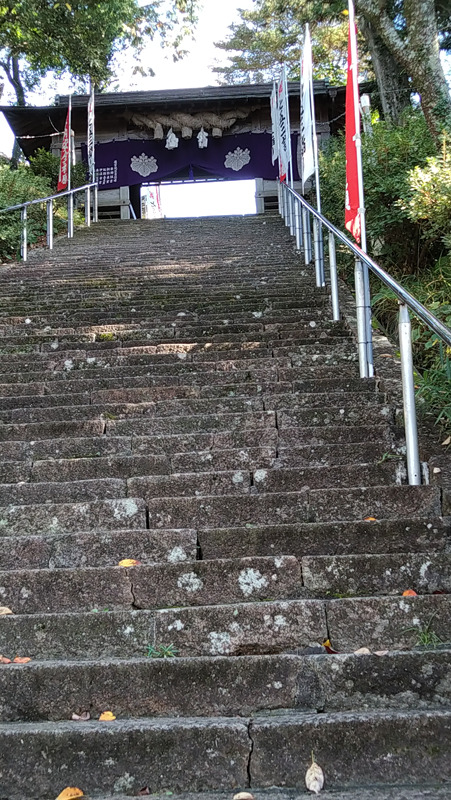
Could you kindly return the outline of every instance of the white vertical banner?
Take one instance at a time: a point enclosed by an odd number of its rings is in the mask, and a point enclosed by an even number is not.
[[[282,182],[287,181],[287,177],[291,177],[291,145],[290,126],[286,72],[285,65],[278,83],[277,93],[278,113],[278,134],[279,156],[279,177]]]
[[[271,110],[272,132],[272,163],[274,164],[278,159],[279,154],[278,137],[278,108],[277,85],[274,80],[273,87],[271,98]]]
[[[95,182],[95,108],[94,85],[91,81],[91,89],[88,104],[87,133],[87,150],[88,166],[89,182]]]
[[[301,135],[302,167],[302,193],[305,194],[305,185],[307,181],[315,172],[315,150],[314,141],[316,137],[314,119],[313,94],[313,79],[312,50],[310,33],[308,24],[306,27],[306,31],[301,60]]]

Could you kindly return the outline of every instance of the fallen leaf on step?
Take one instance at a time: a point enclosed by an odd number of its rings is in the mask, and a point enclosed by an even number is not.
[[[366,647],[362,647],[353,652],[357,655],[371,654],[371,651]]]
[[[141,796],[150,795],[150,791],[148,787],[144,787],[138,791],[138,796]]]
[[[72,714],[72,720],[77,721],[87,721],[91,719],[91,715],[88,711],[84,711],[79,715],[75,713]]]
[[[413,590],[411,589],[407,589],[409,590],[405,590],[402,594],[402,596],[417,596],[417,593]]]
[[[434,467],[433,470],[433,474],[437,474],[441,473],[442,469],[438,467]]]
[[[307,789],[315,793],[315,794],[319,794],[324,785],[324,774],[322,768],[314,761],[313,752],[312,754],[312,763],[306,773],[305,777],[305,781]]]
[[[233,800],[254,800],[254,796],[251,793],[247,792],[240,792],[236,794],[235,794],[233,798]]]
[[[451,436],[449,436],[442,442],[442,446],[447,446],[451,444]]]
[[[384,358],[393,358],[393,355],[391,354],[381,353],[383,354],[379,354],[379,357]]]
[[[363,521],[377,521],[377,519],[375,517],[371,516],[366,516]]]
[[[10,608],[6,607],[0,607],[0,615],[4,615],[13,614],[12,610]]]
[[[58,796],[55,800],[74,800],[80,797],[84,797],[84,792],[76,787],[66,787]]]
[[[332,654],[336,654],[339,652],[332,648],[331,643],[329,639],[326,639],[322,644],[322,646],[326,649],[327,653]]]
[[[13,663],[19,664],[23,664],[27,663],[31,661],[31,658],[29,657],[16,657],[13,659]]]
[[[2,655],[0,655],[0,663],[5,664],[10,664],[11,662],[11,660],[7,658]]]
[[[390,652],[387,650],[383,650],[379,651],[374,651],[374,654],[377,656],[381,657],[386,655]]]
[[[119,560],[118,566],[123,567],[128,567],[140,565],[142,563],[138,560],[134,559],[124,559],[120,561]]]
[[[116,719],[116,718],[111,711],[105,711],[100,715],[99,720],[102,721],[112,721]]]

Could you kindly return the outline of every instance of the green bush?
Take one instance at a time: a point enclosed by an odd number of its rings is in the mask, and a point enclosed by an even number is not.
[[[56,193],[59,169],[59,158],[40,148],[30,162],[30,166],[22,164],[15,170],[11,170],[9,164],[0,164],[0,209],[48,196]],[[20,211],[0,214],[0,261],[18,258],[20,252],[21,226]],[[28,206],[28,241],[30,245],[36,244],[46,236],[46,204]],[[67,221],[67,202],[65,197],[54,202],[54,230],[56,234],[64,229]],[[73,186],[83,185],[86,181],[86,169],[84,164],[78,164],[74,166]],[[75,222],[81,222],[76,213],[74,217]]]
[[[369,253],[407,289],[447,325],[451,328],[451,163],[448,152],[451,143],[445,135],[441,154],[437,154],[421,112],[417,110],[406,113],[398,127],[379,120],[373,125],[372,134],[362,136],[362,149],[368,246]],[[451,355],[425,325],[413,316],[412,323],[418,397],[424,408],[433,411],[437,420],[449,427],[451,423]],[[323,212],[338,227],[344,230],[344,198],[346,174],[344,135],[329,140],[321,153],[320,160]],[[391,338],[397,339],[398,305],[396,297],[375,278],[371,277],[373,311],[378,323]],[[352,282],[353,260],[344,247],[337,250],[337,258],[343,277]]]

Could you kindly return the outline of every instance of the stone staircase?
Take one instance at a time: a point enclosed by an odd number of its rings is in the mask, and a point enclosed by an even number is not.
[[[52,799],[66,786],[78,786],[90,797],[136,796],[144,786],[152,793],[223,798],[250,787],[256,797],[286,800],[305,792],[304,777],[313,753],[326,775],[325,795],[363,800],[435,799],[451,797],[451,630],[449,520],[442,518],[440,490],[435,486],[407,487],[393,410],[374,380],[359,380],[355,342],[344,323],[331,324],[328,296],[315,288],[311,270],[303,269],[289,234],[277,216],[103,223],[78,233],[75,241],[57,240],[53,253],[35,250],[27,264],[1,266],[0,329],[0,525],[1,545],[0,602],[14,612],[0,617],[0,652],[5,658],[30,657],[29,663],[0,664],[0,800]],[[140,565],[123,569],[117,562],[136,558]],[[105,710],[113,711],[115,721],[98,721]],[[72,720],[87,711],[91,721]]]

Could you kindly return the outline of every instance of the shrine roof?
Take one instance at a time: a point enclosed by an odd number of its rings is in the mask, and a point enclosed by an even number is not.
[[[110,121],[117,114],[121,115],[129,109],[136,113],[139,108],[143,111],[157,110],[161,113],[177,108],[187,112],[202,111],[207,107],[213,111],[249,104],[266,105],[269,101],[272,89],[272,83],[242,84],[227,86],[210,86],[199,88],[95,94],[96,114]],[[56,97],[56,104],[49,106],[0,106],[0,109],[18,139],[26,156],[31,155],[38,146],[49,148],[52,134],[63,131],[68,105],[68,95],[61,95]],[[76,132],[84,130],[86,123],[86,114],[88,95],[72,95],[72,125]],[[330,87],[326,80],[314,81],[314,95],[333,98],[338,94],[344,97],[345,87]],[[299,82],[288,82],[289,97],[295,100],[299,97]]]

